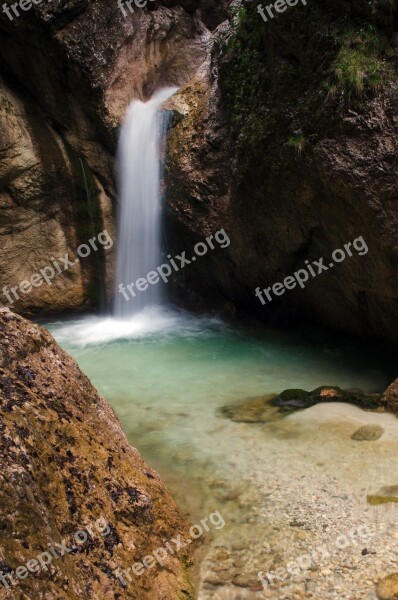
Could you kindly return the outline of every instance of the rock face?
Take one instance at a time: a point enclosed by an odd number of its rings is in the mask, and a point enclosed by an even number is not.
[[[115,205],[114,158],[119,126],[126,107],[133,98],[146,99],[158,86],[183,84],[191,78],[203,60],[210,34],[206,26],[215,27],[226,15],[227,2],[156,2],[142,8],[136,6],[131,13],[124,3],[120,9],[116,2],[77,0],[65,3],[61,0],[36,4],[11,21],[4,12],[0,12],[0,24],[3,40],[0,51],[1,72],[0,89],[0,208],[3,215],[0,225],[0,288],[16,285],[49,264],[49,257],[74,256],[78,246],[105,229],[114,237]],[[103,286],[110,296],[113,274],[113,253],[93,253],[77,269],[59,276],[51,288],[36,288],[13,303],[12,308],[26,313],[85,308],[99,303],[98,290]],[[5,296],[0,292],[0,303],[8,304]]]
[[[113,598],[167,599],[174,600],[191,597],[183,565],[188,557],[184,549],[174,556],[167,554],[163,569],[157,564],[137,577],[130,571],[131,583],[122,572],[178,535],[185,535],[187,525],[181,518],[172,499],[157,474],[148,467],[134,448],[130,447],[109,405],[100,397],[72,359],[58,347],[48,332],[5,309],[0,309],[0,397],[1,405],[0,428],[1,495],[0,512],[0,598],[9,599],[37,598],[94,599]],[[18,571],[23,577],[17,579],[15,570],[64,541],[70,551],[75,534],[91,527],[92,531],[86,542],[52,562],[38,572]],[[114,573],[117,568],[121,569],[126,588]],[[10,585],[12,570],[16,586]]]
[[[51,274],[52,257],[56,260],[67,255],[72,262],[77,259],[77,249],[105,229],[114,239],[114,228],[110,198],[100,181],[90,168],[83,152],[73,150],[71,146],[35,105],[9,87],[3,80],[0,84],[0,119],[1,127],[0,150],[2,159],[0,167],[0,208],[2,215],[0,227],[0,241],[2,250],[0,258],[0,290],[7,285],[8,291],[44,268]],[[84,308],[99,302],[98,289],[109,286],[111,278],[112,252],[105,252],[101,250],[90,255],[72,268],[57,274],[50,284],[32,288],[29,294],[22,293],[19,289],[8,295],[0,291],[0,304],[7,304],[24,312],[53,311]],[[103,155],[101,170],[111,178],[110,162]]]
[[[176,101],[180,112],[186,115],[173,130],[168,168],[170,229],[179,231],[177,249],[189,250],[194,242],[224,227],[231,239],[231,245],[212,261],[212,256],[181,272],[180,287],[185,290],[194,289],[218,305],[233,301],[237,308],[266,320],[310,319],[351,332],[398,341],[398,325],[396,319],[398,288],[394,274],[398,256],[397,200],[398,174],[397,66],[398,62],[397,5],[362,0],[301,4],[265,23],[257,12],[257,4],[236,5],[236,16],[216,30],[207,64],[181,92]],[[267,288],[323,256],[327,270],[310,279],[303,290],[297,285],[262,305],[254,294],[256,287]],[[352,254],[330,268],[332,252],[362,236],[366,244],[361,254],[351,248]]]
[[[398,248],[396,199],[397,179],[397,3],[363,0],[299,4],[265,23],[253,3],[206,0],[156,1],[130,11],[127,6],[100,0],[95,2],[55,0],[34,5],[11,20],[1,11],[0,24],[4,40],[0,50],[1,80],[0,192],[1,224],[0,288],[17,284],[48,264],[50,256],[74,255],[78,245],[104,229],[114,236],[115,206],[114,158],[119,125],[126,106],[134,98],[146,98],[160,85],[184,86],[174,106],[183,115],[172,132],[168,170],[168,208],[170,243],[178,251],[188,250],[197,242],[224,226],[232,242],[228,250],[218,250],[179,274],[179,288],[188,293],[187,303],[225,305],[231,315],[240,310],[266,320],[308,318],[351,332],[397,340],[396,306],[398,293],[395,275]],[[94,253],[72,272],[63,273],[51,288],[37,288],[14,303],[12,308],[26,313],[84,308],[99,303],[98,290],[104,282],[109,298],[112,287],[113,253]],[[323,256],[327,269],[301,287],[296,286],[262,305],[253,290],[267,288]],[[351,245],[351,255],[329,267],[332,252],[362,237],[366,245],[360,255]],[[0,301],[7,302],[0,290]]]

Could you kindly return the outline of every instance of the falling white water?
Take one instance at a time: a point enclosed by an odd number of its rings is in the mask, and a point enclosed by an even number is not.
[[[162,264],[161,247],[161,202],[160,179],[161,175],[160,146],[167,122],[165,115],[160,109],[161,105],[176,92],[178,88],[164,88],[155,93],[148,102],[133,101],[128,108],[122,128],[118,151],[120,175],[119,184],[119,196],[118,249],[116,279],[116,295],[113,314],[118,318],[124,318],[134,314],[147,307],[160,304],[162,300],[162,282],[149,286],[146,291],[138,291],[135,286],[137,279],[144,278]],[[130,284],[134,284],[133,288],[134,297],[126,287]],[[125,295],[119,291],[121,283],[125,289]]]

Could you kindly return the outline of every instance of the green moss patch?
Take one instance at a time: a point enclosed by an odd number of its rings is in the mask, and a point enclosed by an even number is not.
[[[369,90],[374,92],[378,90],[386,79],[391,79],[394,75],[391,65],[386,62],[385,55],[388,47],[387,38],[376,31],[375,27],[370,26],[356,31],[351,31],[343,36],[340,49],[333,65],[333,73],[334,81],[329,90],[332,94],[339,88],[361,95],[364,91]]]

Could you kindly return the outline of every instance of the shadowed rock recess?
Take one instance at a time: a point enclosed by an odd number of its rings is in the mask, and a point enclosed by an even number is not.
[[[213,263],[199,262],[180,273],[180,288],[197,292],[191,303],[210,298],[216,306],[233,302],[236,307],[266,320],[308,319],[362,335],[398,340],[398,285],[396,275],[398,241],[397,202],[398,176],[398,62],[397,3],[372,0],[328,0],[297,6],[265,23],[257,12],[257,3],[237,5],[235,15],[216,30],[206,64],[174,100],[183,117],[172,132],[168,170],[170,231],[178,230],[179,249],[185,249],[223,225],[232,240],[229,248],[211,256]],[[254,294],[255,287],[266,288],[305,267],[305,260],[314,261],[323,256],[328,267],[332,252],[362,235],[370,250],[365,256],[354,255],[308,282],[303,291],[298,286],[262,306]]]
[[[157,565],[134,580],[124,589],[114,575],[114,569],[130,567],[179,534],[187,536],[187,526],[156,472],[149,468],[134,448],[130,447],[111,408],[99,395],[71,358],[59,348],[48,332],[5,309],[0,309],[0,447],[0,478],[1,482],[0,523],[0,571],[4,576],[48,549],[48,544],[60,543],[65,540],[70,549],[74,534],[91,525],[95,535],[76,552],[54,559],[46,572],[31,573],[14,587],[7,589],[0,582],[0,598],[17,600],[39,598],[91,599],[118,598],[162,599],[173,600],[191,598],[185,571],[190,559],[185,550],[179,552],[178,557],[170,555],[165,559],[165,568]],[[96,534],[94,522],[103,517],[109,525],[109,535]]]

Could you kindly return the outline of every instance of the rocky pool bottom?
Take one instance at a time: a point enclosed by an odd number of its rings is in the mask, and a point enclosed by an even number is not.
[[[284,415],[267,400],[289,388],[309,390],[332,385],[373,394],[384,390],[396,375],[386,359],[377,351],[316,336],[297,337],[268,331],[255,332],[210,318],[200,318],[174,310],[152,309],[125,321],[92,317],[47,324],[57,340],[75,359],[116,412],[129,439],[163,477],[194,524],[218,510],[227,524],[221,529],[212,528],[203,551],[197,586],[199,600],[240,600],[266,598],[293,600],[302,598],[359,600],[376,598],[375,584],[383,577],[397,570],[398,506],[394,501],[397,489],[398,420],[391,414],[366,411],[352,405],[330,401]],[[379,588],[379,598],[393,598],[387,588]],[[253,413],[261,404],[261,419],[253,418]],[[368,501],[372,498],[383,498],[380,502]]]

